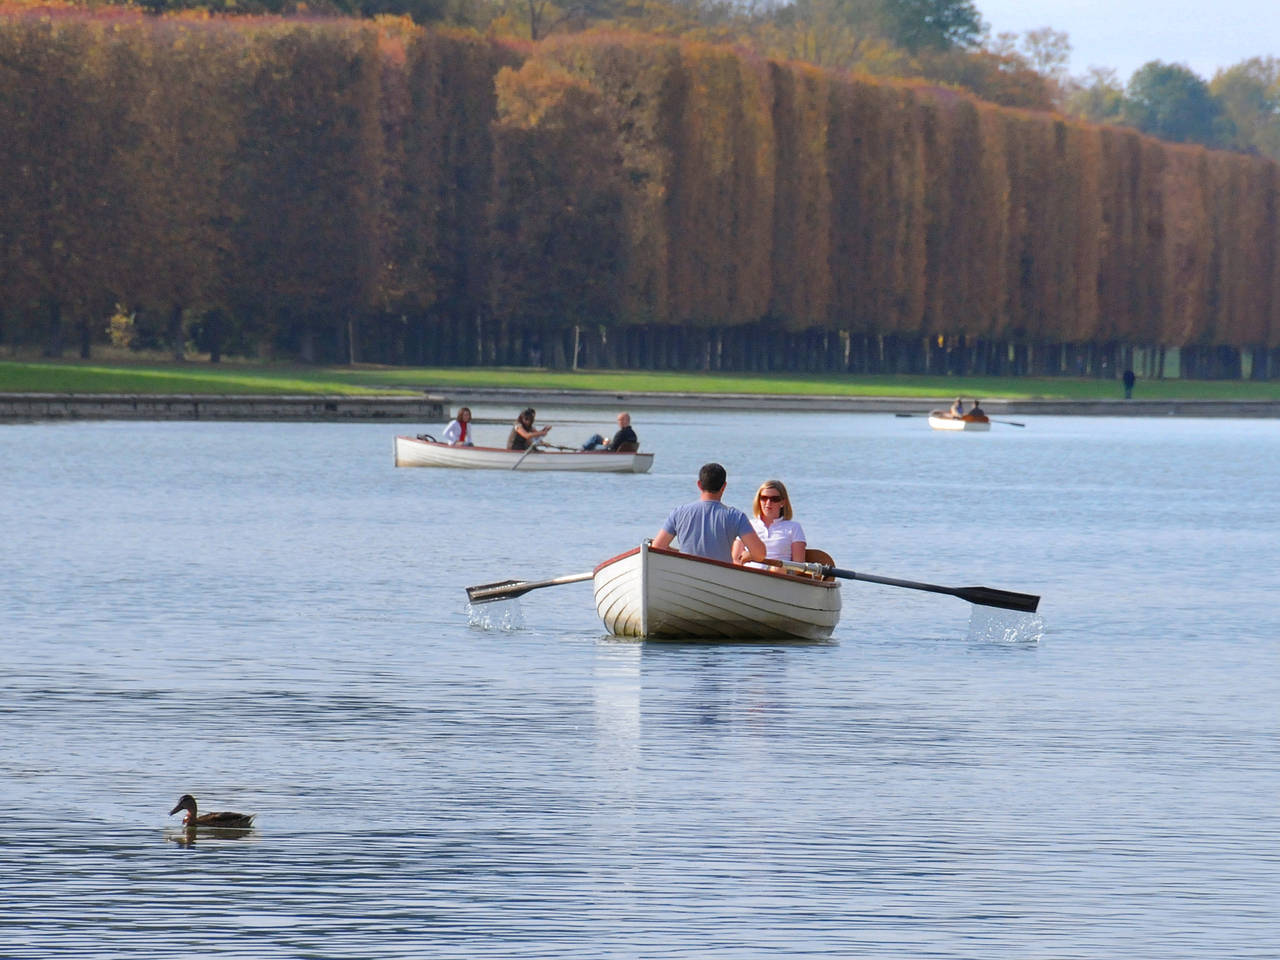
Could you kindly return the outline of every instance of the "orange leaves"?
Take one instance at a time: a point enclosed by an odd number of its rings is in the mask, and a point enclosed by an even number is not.
[[[572,111],[566,101],[594,96],[585,81],[554,63],[541,59],[533,59],[525,62],[518,70],[508,67],[501,69],[495,79],[498,108],[498,121],[505,125],[530,129],[538,127],[549,117],[564,122],[568,119],[558,116],[567,110]]]

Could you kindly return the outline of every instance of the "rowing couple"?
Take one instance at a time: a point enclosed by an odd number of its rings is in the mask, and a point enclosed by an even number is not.
[[[963,419],[967,417],[971,419],[986,419],[986,415],[980,405],[980,400],[975,398],[972,408],[965,412],[962,398],[958,397],[950,407],[947,415],[953,419]]]
[[[697,482],[700,498],[673,510],[652,542],[658,549],[670,549],[673,542],[678,543],[680,552],[722,562],[764,567],[766,560],[804,562],[806,543],[803,527],[793,519],[793,511],[785,485],[778,480],[766,480],[757,490],[753,501],[752,516],[721,502],[727,483],[727,472],[720,463],[706,463],[700,470]]]

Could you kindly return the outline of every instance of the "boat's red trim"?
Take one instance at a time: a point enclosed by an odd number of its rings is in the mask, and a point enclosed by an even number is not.
[[[597,573],[604,568],[633,555],[639,552],[640,547],[636,547],[602,562],[593,569],[593,574]]]

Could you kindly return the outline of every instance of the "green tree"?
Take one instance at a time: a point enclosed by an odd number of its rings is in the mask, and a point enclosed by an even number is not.
[[[1065,110],[1068,114],[1094,123],[1111,124],[1120,122],[1124,108],[1125,90],[1114,69],[1093,67],[1083,80],[1071,81],[1065,96]]]
[[[928,50],[941,51],[976,46],[985,28],[977,9],[970,0],[883,0],[882,14],[885,31],[892,41],[912,53]]]
[[[1152,60],[1135,72],[1130,80],[1123,105],[1122,116],[1125,122],[1143,132],[1169,141],[1198,143],[1210,146],[1224,146],[1230,142],[1230,121],[1204,81],[1185,66]]]
[[[1210,90],[1222,106],[1234,129],[1231,145],[1237,150],[1260,153],[1280,163],[1280,60],[1275,57],[1257,57],[1244,61],[1216,74],[1210,84]]]

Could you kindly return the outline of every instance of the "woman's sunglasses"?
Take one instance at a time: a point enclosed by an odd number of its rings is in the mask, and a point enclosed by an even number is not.
[[[784,496],[776,496],[760,495],[758,499],[762,502],[779,503],[786,501]]]

